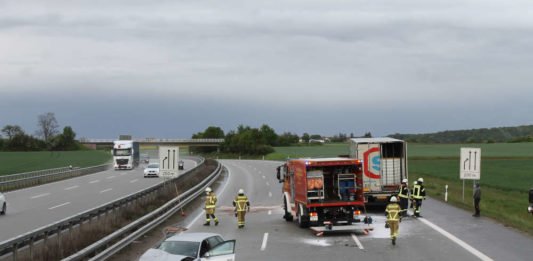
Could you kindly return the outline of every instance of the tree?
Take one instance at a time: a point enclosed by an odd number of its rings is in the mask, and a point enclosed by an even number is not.
[[[281,146],[289,146],[293,144],[297,144],[299,140],[299,136],[290,132],[286,132],[278,136],[278,145]]]
[[[274,129],[265,124],[263,124],[260,128],[260,132],[266,144],[270,145],[271,146],[276,146],[278,142],[278,136],[274,130]]]
[[[59,127],[54,113],[49,112],[45,114],[43,114],[38,116],[38,124],[39,130],[37,131],[37,135],[43,138],[45,142],[49,142],[58,132],[58,127]]]
[[[310,138],[309,134],[307,133],[303,133],[303,134],[301,138],[304,143],[308,143]]]
[[[24,134],[24,132],[20,126],[16,125],[6,125],[3,129],[2,127],[2,132],[9,138],[7,139],[12,139],[14,136]]]
[[[371,132],[367,132],[364,134],[364,138],[372,138],[372,136]]]
[[[70,126],[66,126],[63,130],[63,133],[58,135],[53,138],[52,147],[52,149],[57,150],[74,150],[78,148],[78,146],[75,140],[76,133],[73,130]]]
[[[224,138],[224,132],[220,127],[210,126],[203,132],[199,132],[193,135],[192,138],[195,139],[199,139],[218,138]],[[192,147],[189,149],[193,152],[198,153],[209,153],[213,152],[217,150],[217,148],[213,147]]]

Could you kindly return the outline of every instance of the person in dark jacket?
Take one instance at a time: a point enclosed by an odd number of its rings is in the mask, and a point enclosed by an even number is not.
[[[478,183],[476,183],[475,186],[473,198],[474,200],[475,213],[472,215],[475,217],[480,217],[480,209],[479,202],[480,204],[481,195],[480,184]]]

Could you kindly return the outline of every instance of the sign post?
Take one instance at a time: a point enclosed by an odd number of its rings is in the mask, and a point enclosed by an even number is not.
[[[475,180],[480,180],[481,166],[480,167],[481,159],[481,148],[461,148],[460,155],[461,155],[460,160],[460,177],[463,181],[463,203],[464,201],[464,195],[465,179]]]

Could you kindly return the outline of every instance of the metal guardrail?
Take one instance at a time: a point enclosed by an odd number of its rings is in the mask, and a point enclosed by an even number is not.
[[[0,176],[0,191],[7,191],[19,189],[65,179],[94,173],[107,170],[111,167],[110,163],[101,165],[83,168],[75,167],[72,168],[68,167],[59,168],[37,171],[23,173],[10,175],[6,175]]]
[[[0,242],[0,258],[11,253],[13,256],[13,260],[17,260],[18,250],[25,247],[29,247],[30,255],[31,257],[35,241],[46,240],[53,235],[57,235],[58,243],[60,240],[60,235],[63,230],[70,230],[75,226],[83,224],[83,222],[87,221],[113,210],[152,193],[155,192],[165,185],[165,183],[160,183],[123,197],[116,200],[66,218],[56,222],[36,229],[8,240]],[[178,179],[184,175],[200,167],[205,163],[205,159],[201,159],[203,160],[195,167],[187,171],[178,177],[171,179],[170,182]]]
[[[182,194],[178,197],[173,199],[157,209],[120,229],[80,251],[62,260],[63,261],[73,261],[84,260],[98,252],[98,254],[88,260],[106,260],[126,247],[135,240],[153,229],[179,210],[203,193],[205,188],[213,183],[217,179],[221,172],[222,168],[220,162],[216,170],[205,179],[192,188]]]

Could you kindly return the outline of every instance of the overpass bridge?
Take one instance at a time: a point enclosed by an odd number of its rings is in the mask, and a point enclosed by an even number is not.
[[[174,146],[213,147],[219,147],[224,141],[224,139],[169,139],[147,138],[142,138],[140,139],[131,139],[134,141],[139,142],[140,145],[153,145]],[[98,146],[112,146],[114,141],[118,139],[94,139],[82,138],[78,141],[84,145],[91,148],[95,148]]]

